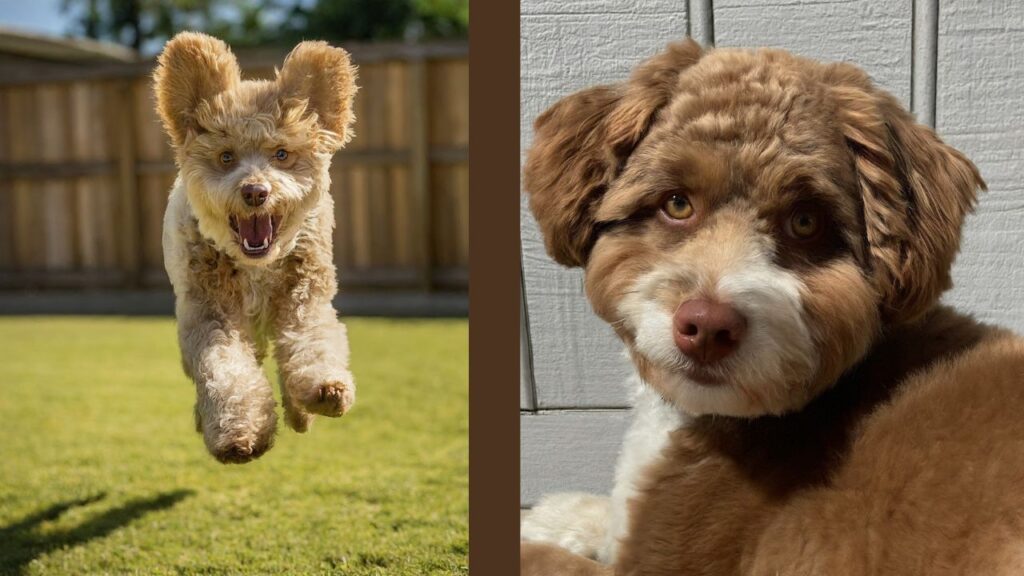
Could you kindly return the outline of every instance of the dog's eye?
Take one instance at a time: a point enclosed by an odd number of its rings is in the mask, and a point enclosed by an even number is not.
[[[790,236],[796,239],[805,240],[812,238],[817,235],[821,228],[821,218],[819,214],[810,210],[798,210],[791,215],[787,226],[787,231]]]
[[[288,157],[288,152],[283,149],[278,149],[275,153],[274,158],[279,161],[285,161]]]
[[[694,212],[694,208],[688,197],[682,194],[673,194],[666,199],[662,208],[666,215],[673,219],[681,220],[690,218]]]
[[[226,151],[221,154],[220,159],[221,163],[226,165],[231,163],[234,159],[233,153]]]

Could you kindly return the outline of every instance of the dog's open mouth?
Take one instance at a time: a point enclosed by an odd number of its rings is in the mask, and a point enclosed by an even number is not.
[[[277,215],[267,214],[259,214],[250,216],[230,216],[230,226],[235,232],[243,253],[247,256],[257,258],[264,256],[268,253],[275,238],[276,232],[280,229],[281,217]]]

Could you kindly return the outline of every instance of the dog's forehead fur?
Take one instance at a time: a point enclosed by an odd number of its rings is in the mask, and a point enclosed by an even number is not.
[[[232,145],[236,149],[257,149],[269,147],[284,147],[292,151],[310,148],[320,140],[320,133],[315,116],[306,114],[306,106],[304,102],[294,99],[283,98],[278,83],[271,81],[254,80],[242,82],[232,89],[219,94],[200,105],[196,113],[196,121],[204,131],[205,141],[217,145]]]
[[[598,221],[625,217],[647,198],[678,191],[705,198],[711,204],[738,197],[753,200],[759,206],[781,205],[794,200],[795,194],[812,193],[838,213],[842,222],[852,227],[857,224],[858,201],[853,160],[835,118],[835,105],[817,74],[822,65],[782,52],[767,50],[757,51],[717,50],[680,75],[671,104],[658,114],[650,129],[609,190],[597,212]]]
[[[680,192],[702,199],[703,205],[718,208],[728,203],[744,204],[764,219],[778,214],[794,203],[811,197],[826,206],[854,253],[862,257],[862,211],[852,156],[835,119],[835,105],[821,76],[824,65],[780,51],[715,50],[679,76],[671,102],[657,115],[647,135],[628,159],[619,177],[613,182],[596,212],[597,222],[623,220],[643,206],[659,201],[669,192]]]

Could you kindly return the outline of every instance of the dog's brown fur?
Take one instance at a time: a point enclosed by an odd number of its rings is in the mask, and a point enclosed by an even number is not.
[[[640,278],[659,267],[687,267],[699,260],[703,274],[716,279],[748,245],[770,252],[778,268],[799,281],[802,310],[818,363],[806,376],[798,363],[784,364],[768,377],[797,379],[770,389],[742,386],[743,418],[707,412],[673,435],[661,461],[646,471],[615,566],[616,574],[919,574],[1016,573],[1024,563],[1024,497],[1015,495],[1024,473],[1024,421],[1017,415],[1024,402],[1024,343],[1011,333],[979,324],[935,303],[950,284],[949,270],[959,246],[961,224],[983,182],[972,163],[920,124],[853,65],[821,64],[777,51],[703,50],[686,41],[642,64],[627,83],[589,89],[563,99],[536,120],[537,139],[525,166],[525,188],[552,257],[565,265],[586,267],[586,290],[596,312],[611,324],[630,349],[639,374],[668,400],[685,405],[668,369],[645,357],[625,305]],[[523,574],[604,574],[609,569],[543,546],[523,545]],[[827,216],[827,232],[812,242],[792,242],[775,225],[804,201],[819,204]],[[710,284],[661,282],[648,301],[669,310],[692,295],[709,296]],[[666,224],[656,211],[667,193],[686,192],[696,209],[691,220]]]
[[[525,542],[521,544],[520,555],[520,572],[522,576],[586,576],[611,575],[612,571],[609,567],[589,559],[571,553],[561,548],[547,544],[538,544]]]
[[[998,488],[998,474],[1007,481],[1024,468],[1024,455],[1012,456],[1019,439],[1024,439],[1024,425],[1003,403],[1024,401],[1024,386],[1018,385],[1024,366],[1024,345],[1007,334],[980,325],[946,309],[937,309],[919,324],[894,330],[876,345],[875,352],[804,409],[791,415],[747,420],[706,416],[674,434],[663,465],[650,470],[643,501],[635,503],[631,533],[618,558],[624,574],[774,574],[798,574],[921,573],[911,569],[942,551],[942,563],[952,561],[946,547],[963,544],[945,533],[972,535],[996,514],[1024,514],[1024,498],[1006,498],[997,511],[989,507],[971,510],[971,499]],[[977,384],[965,387],[959,378]]]

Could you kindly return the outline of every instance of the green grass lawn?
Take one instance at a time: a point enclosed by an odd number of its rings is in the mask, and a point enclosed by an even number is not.
[[[467,574],[468,451],[467,323],[463,320],[409,320],[353,319],[347,321],[358,388],[356,408],[340,420],[318,417],[309,433],[299,435],[286,428],[280,418],[276,445],[257,461],[243,465],[222,466],[206,453],[192,420],[193,387],[181,371],[172,318],[0,318],[0,574]]]

